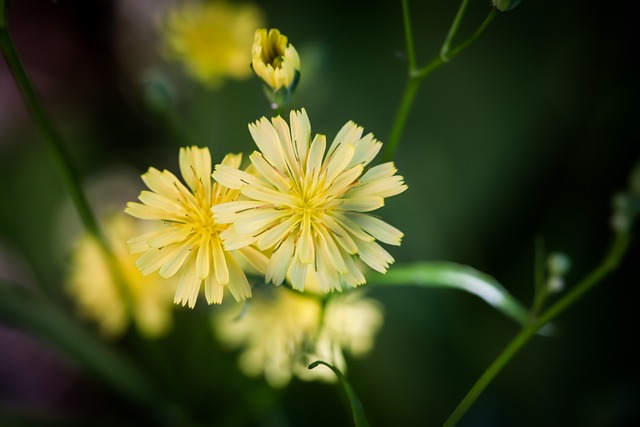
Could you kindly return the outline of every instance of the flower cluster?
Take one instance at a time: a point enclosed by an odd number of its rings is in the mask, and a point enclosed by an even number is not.
[[[139,219],[153,221],[155,229],[128,241],[130,252],[142,255],[134,262],[144,276],[157,272],[163,278],[178,277],[174,302],[194,308],[202,287],[208,304],[220,304],[228,290],[237,302],[252,298],[238,317],[238,305],[214,311],[215,330],[221,340],[232,347],[241,348],[240,367],[248,375],[264,374],[271,386],[283,386],[294,375],[303,379],[336,379],[329,370],[307,370],[308,363],[319,358],[345,371],[344,351],[356,356],[365,354],[373,346],[373,337],[382,324],[382,310],[376,302],[357,293],[327,295],[333,291],[342,291],[365,284],[367,267],[384,274],[394,259],[378,242],[399,246],[403,233],[371,213],[385,204],[385,199],[403,192],[407,187],[392,162],[369,166],[383,145],[354,122],[347,122],[329,144],[322,134],[313,135],[309,118],[305,109],[290,112],[289,122],[278,115],[270,120],[264,117],[249,125],[249,131],[257,147],[243,168],[241,154],[229,154],[214,168],[208,148],[188,147],[180,149],[179,164],[182,180],[167,170],[150,169],[141,177],[149,189],[140,193],[138,202],[128,202],[125,212]],[[251,67],[261,80],[273,107],[281,109],[290,99],[299,79],[300,62],[297,51],[278,30],[257,29],[254,36]],[[186,30],[177,15],[173,19],[174,37],[169,39],[175,51],[197,51],[199,40],[194,28]],[[216,70],[208,68],[211,64],[193,55],[192,71],[201,77]],[[253,275],[262,285],[253,290],[248,277]]]
[[[263,375],[272,387],[284,387],[294,375],[302,380],[315,380],[333,381],[337,378],[327,369],[307,370],[308,364],[320,358],[345,372],[346,366],[343,351],[349,352],[352,356],[359,357],[366,355],[372,349],[374,337],[382,325],[383,319],[382,306],[375,300],[364,296],[359,291],[331,297],[324,307],[320,299],[283,288],[260,287],[248,307],[239,313],[239,307],[230,307],[216,314],[213,323],[214,330],[221,341],[231,348],[241,348],[239,363],[241,370],[249,376]]]
[[[250,166],[241,170],[241,155],[228,154],[212,173],[210,150],[193,147],[180,149],[180,169],[186,185],[170,172],[151,168],[142,178],[151,191],[143,191],[139,197],[140,203],[130,201],[125,212],[140,219],[155,220],[159,228],[129,241],[131,252],[144,254],[135,262],[144,275],[158,270],[161,277],[170,277],[182,270],[174,301],[194,307],[202,282],[208,303],[222,302],[224,286],[238,301],[251,297],[251,290],[243,266],[265,276],[266,281],[279,285],[287,279],[295,290],[303,291],[308,283],[315,281],[324,292],[358,286],[366,282],[361,262],[383,274],[394,259],[377,241],[399,246],[403,233],[368,213],[384,205],[385,198],[401,193],[407,188],[391,162],[366,168],[381,148],[381,143],[370,134],[363,136],[363,129],[350,121],[344,125],[328,148],[324,134],[311,137],[311,127],[305,109],[291,112],[289,125],[279,116],[269,121],[263,118],[248,127],[259,150],[250,154]]]

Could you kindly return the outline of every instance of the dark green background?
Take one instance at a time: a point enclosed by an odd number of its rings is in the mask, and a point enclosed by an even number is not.
[[[548,250],[564,251],[572,258],[569,286],[585,275],[599,260],[608,243],[611,194],[626,187],[628,173],[640,154],[638,123],[637,8],[636,2],[526,1],[513,11],[499,15],[477,43],[424,81],[411,114],[395,161],[410,190],[389,200],[381,215],[406,233],[401,248],[390,248],[398,263],[425,260],[447,260],[467,264],[494,276],[527,305],[533,298],[534,237],[542,237]],[[229,151],[249,153],[253,146],[246,124],[270,113],[257,81],[229,82],[213,91],[185,78],[178,66],[148,54],[158,48],[150,39],[138,38],[117,12],[124,2],[20,0],[11,3],[10,27],[18,48],[83,177],[90,181],[116,167],[129,167],[137,175],[150,166],[177,170],[177,147],[195,142],[209,146],[216,162]],[[640,252],[635,244],[619,270],[557,320],[554,338],[535,338],[493,382],[462,422],[462,426],[630,426],[640,422],[636,315]],[[387,287],[369,292],[384,303],[387,318],[372,353],[363,360],[349,360],[349,377],[373,426],[428,426],[441,424],[480,374],[517,331],[517,326],[472,296],[453,291]],[[279,28],[299,50],[303,75],[292,108],[306,107],[314,130],[331,138],[347,120],[353,120],[385,142],[404,86],[407,68],[400,1],[371,2],[283,1],[261,2],[269,26]],[[179,310],[175,333],[155,344],[162,354],[160,363],[174,368],[182,385],[173,390],[206,425],[334,425],[350,425],[348,407],[338,387],[295,381],[277,396],[235,372],[234,355],[220,351],[203,328],[208,309],[201,303],[196,311]],[[40,136],[22,106],[4,62],[0,63],[0,244],[16,259],[25,259],[55,297],[64,273],[65,246],[55,231],[66,197]],[[68,394],[56,400],[36,399],[15,385],[19,381],[0,369],[0,424],[39,417],[62,424],[147,425],[153,422],[148,412],[131,406],[54,353],[73,382]],[[411,1],[416,49],[420,65],[436,55],[459,4],[455,1]],[[150,110],[143,100],[142,70],[151,67],[174,87],[176,113],[192,133],[182,137],[164,114]],[[489,11],[489,2],[472,0],[457,41],[471,34]],[[117,344],[154,374],[157,366],[144,362],[134,333]],[[241,396],[265,402],[267,416],[247,419]]]

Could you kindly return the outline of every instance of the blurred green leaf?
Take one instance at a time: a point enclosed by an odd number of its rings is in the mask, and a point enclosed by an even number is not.
[[[365,416],[363,407],[355,392],[339,369],[328,363],[321,360],[317,360],[309,365],[308,369],[313,369],[319,365],[324,365],[333,371],[338,378],[348,397],[352,411],[354,420],[354,425],[357,427],[368,427],[369,424]]]
[[[77,364],[106,384],[140,404],[151,405],[168,410],[165,402],[161,402],[152,381],[126,358],[90,333],[70,317],[66,312],[23,287],[6,283],[0,281],[0,322],[1,322],[42,339]]]
[[[422,287],[459,289],[474,294],[505,315],[524,325],[528,320],[528,310],[518,301],[498,282],[494,278],[471,267],[449,262],[419,262],[414,264],[393,266],[386,274],[372,273],[367,278],[367,283],[374,285],[413,285]]]

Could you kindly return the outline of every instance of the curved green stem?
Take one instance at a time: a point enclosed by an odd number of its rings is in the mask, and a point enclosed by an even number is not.
[[[80,185],[81,181],[74,167],[70,156],[67,152],[62,138],[52,125],[38,97],[21,61],[9,32],[7,20],[7,0],[0,0],[0,48],[28,110],[42,134],[55,166],[86,230],[97,240],[105,255],[113,273],[118,289],[128,309],[131,299],[112,249],[105,235],[101,229],[86,197]]]
[[[459,421],[491,382],[504,367],[539,330],[564,311],[600,282],[604,277],[615,269],[624,255],[629,243],[629,235],[622,233],[618,233],[608,253],[598,266],[575,286],[571,291],[566,294],[541,315],[534,319],[517,334],[485,371],[452,413],[443,425],[445,427],[452,427]]]
[[[411,27],[410,14],[407,0],[403,0],[403,18],[409,67],[408,80],[401,98],[383,154],[383,161],[385,162],[393,160],[419,87],[423,79],[456,56],[478,39],[494,18],[497,13],[496,9],[492,10],[472,36],[451,50],[450,45],[458,30],[469,0],[463,0],[449,30],[446,38],[440,50],[439,56],[431,60],[428,64],[421,68],[417,68]]]

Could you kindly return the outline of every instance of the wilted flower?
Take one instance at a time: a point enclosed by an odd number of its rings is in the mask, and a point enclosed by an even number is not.
[[[344,350],[357,357],[366,355],[373,346],[375,335],[383,323],[382,308],[378,302],[357,292],[332,296],[324,308],[321,300],[309,295],[296,293],[284,288],[262,287],[238,314],[238,307],[226,310],[214,318],[214,328],[220,339],[229,346],[242,348],[239,360],[240,369],[247,375],[256,376],[263,374],[272,387],[284,387],[294,375],[305,380],[316,380],[335,381],[335,375],[327,369],[321,368],[311,371],[306,368],[311,361],[321,359],[337,367],[342,371],[346,371]]]
[[[145,276],[159,269],[160,276],[167,278],[182,270],[174,302],[194,307],[203,280],[206,298],[209,303],[220,303],[223,298],[223,288],[227,287],[237,301],[251,297],[251,289],[242,266],[248,265],[259,272],[265,272],[267,257],[249,245],[234,251],[224,250],[219,235],[228,225],[214,221],[211,208],[217,204],[236,200],[239,191],[223,187],[218,183],[211,183],[211,157],[208,148],[189,147],[180,149],[180,169],[187,186],[183,184],[170,171],[151,168],[141,177],[151,191],[142,191],[138,199],[143,203],[129,202],[125,211],[136,218],[158,221],[158,229],[130,240],[128,244],[132,253],[144,253],[135,263]],[[228,154],[221,163],[230,170],[239,167],[242,155]]]
[[[265,92],[276,108],[288,102],[298,83],[300,74],[300,59],[294,46],[288,43],[288,38],[276,29],[257,29],[255,35],[252,50],[252,67],[256,75],[265,83]]]
[[[325,135],[317,135],[311,141],[311,128],[305,109],[290,113],[291,129],[280,116],[268,121],[265,117],[248,127],[260,151],[252,153],[250,159],[255,170],[254,174],[223,165],[217,165],[213,177],[220,183],[241,192],[243,200],[215,205],[213,211],[217,222],[231,226],[220,234],[227,250],[239,249],[255,243],[260,250],[273,250],[266,272],[266,280],[279,285],[287,278],[295,289],[302,290],[309,281],[317,281],[324,291],[341,290],[346,286],[355,287],[366,282],[361,268],[356,262],[358,258],[373,269],[383,273],[394,260],[389,253],[377,243],[376,239],[388,244],[399,245],[404,233],[368,213],[383,206],[385,198],[401,193],[407,188],[392,162],[365,169],[383,145],[370,134],[362,136],[363,129],[352,122],[343,125],[327,152]]]
[[[251,58],[250,52],[255,29],[262,26],[263,19],[260,10],[252,5],[238,5],[221,1],[213,1],[202,3],[190,2],[184,3],[168,11],[163,29],[167,53],[171,57],[184,63],[189,73],[202,82],[216,86],[226,77],[241,79],[249,76],[251,72],[250,66]]]
[[[131,317],[134,320],[139,331],[148,336],[157,336],[162,334],[171,326],[171,315],[173,286],[156,275],[143,276],[134,265],[135,257],[129,253],[125,243],[127,239],[140,232],[141,223],[120,213],[112,216],[106,221],[104,229],[117,260],[117,266],[120,270],[120,277],[114,276],[104,252],[96,240],[90,235],[86,234],[77,241],[71,254],[70,272],[66,285],[68,291],[76,301],[83,314],[97,322],[102,333],[109,336],[115,336],[123,334]],[[119,286],[116,280],[120,280]]]

